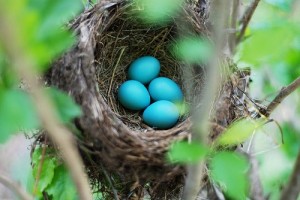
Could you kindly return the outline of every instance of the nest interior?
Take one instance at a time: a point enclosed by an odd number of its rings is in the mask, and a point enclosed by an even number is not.
[[[176,24],[172,23],[162,26],[146,24],[133,13],[131,6],[118,7],[110,13],[110,21],[104,28],[100,27],[98,34],[96,39],[97,43],[95,51],[95,60],[97,79],[100,93],[108,105],[117,116],[120,119],[132,130],[146,132],[151,128],[144,124],[142,121],[140,112],[131,112],[120,105],[117,98],[117,92],[118,88],[123,82],[127,80],[127,70],[130,63],[141,56],[150,55],[155,57],[161,62],[161,70],[159,76],[164,76],[170,78],[176,82],[182,87],[183,91],[187,91],[188,88],[184,81],[183,75],[185,64],[176,59],[174,55],[172,55],[170,46],[175,43],[178,36],[178,28]],[[202,81],[202,68],[200,68],[198,74],[194,87],[198,89],[197,91],[199,94]],[[191,99],[187,97],[187,103],[191,103]],[[198,33],[202,32],[199,30],[194,32]],[[185,122],[182,118],[181,122]]]
[[[154,130],[143,123],[138,112],[131,112],[123,108],[118,102],[116,95],[119,85],[127,79],[126,72],[129,65],[134,59],[144,55],[152,55],[159,59],[162,67],[160,76],[167,76],[180,84],[188,101],[192,102],[194,96],[200,92],[204,74],[205,74],[200,66],[189,67],[194,75],[192,80],[186,80],[185,73],[187,65],[173,57],[170,51],[169,45],[176,40],[178,35],[188,28],[187,34],[208,35],[203,18],[200,13],[191,6],[183,7],[183,14],[180,19],[163,26],[153,26],[144,24],[130,12],[130,3],[120,0],[118,1],[102,1],[92,9],[85,12],[73,22],[72,28],[78,35],[78,43],[74,48],[55,62],[52,67],[50,84],[59,88],[71,95],[82,108],[84,115],[75,120],[76,128],[82,133],[78,140],[78,145],[85,163],[88,174],[94,186],[108,197],[113,195],[112,188],[116,189],[121,196],[127,197],[135,193],[142,195],[146,185],[149,189],[148,193],[155,199],[166,197],[173,200],[180,191],[184,173],[184,167],[166,162],[166,153],[172,142],[185,139],[191,134],[191,121],[188,117],[184,118],[174,127],[168,130]],[[238,116],[231,111],[235,109],[231,97],[235,92],[232,82],[225,83],[215,107],[219,114],[213,121],[222,123],[221,129],[216,125],[212,132],[219,132]],[[239,73],[234,77],[238,80],[243,80],[244,74]],[[177,21],[186,23],[184,27],[178,25]],[[192,92],[188,91],[192,88]]]

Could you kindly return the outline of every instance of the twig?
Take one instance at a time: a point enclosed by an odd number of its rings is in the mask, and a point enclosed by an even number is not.
[[[3,175],[0,174],[0,183],[1,183],[5,186],[12,190],[14,192],[23,200],[33,200],[34,198],[29,194],[21,187],[16,183],[7,177]]]
[[[42,170],[45,157],[46,149],[46,145],[44,145],[42,149],[42,153],[40,162],[38,164],[38,169],[36,178],[34,186],[33,194],[36,195],[37,191],[38,183],[40,179],[40,177]],[[45,144],[47,141],[47,136],[45,139]]]
[[[197,143],[203,143],[209,145],[209,123],[208,125],[209,118],[213,113],[213,103],[215,99],[216,95],[221,83],[215,80],[220,80],[220,66],[219,59],[222,52],[224,48],[224,40],[226,36],[222,34],[227,23],[229,14],[227,11],[230,5],[223,1],[214,0],[212,3],[210,12],[211,16],[211,20],[214,27],[214,35],[213,35],[216,47],[216,49],[207,69],[208,69],[208,74],[207,83],[202,95],[203,97],[202,106],[198,109],[193,117],[194,123],[195,124],[194,131],[192,136],[192,140]],[[193,165],[189,165],[187,170],[188,172],[186,180],[182,197],[183,200],[195,200],[200,190],[203,185],[203,181],[205,165],[205,161],[201,161]]]
[[[242,39],[244,36],[246,29],[247,28],[250,21],[252,17],[254,12],[258,5],[260,1],[261,0],[253,0],[253,1],[246,10],[240,21],[240,24],[242,24],[242,27],[240,33],[237,38],[236,44],[240,43]]]
[[[89,187],[89,183],[83,167],[84,166],[77,148],[76,149],[75,141],[70,131],[60,124],[55,112],[55,108],[53,104],[47,96],[37,80],[38,74],[35,69],[37,69],[37,66],[31,58],[23,48],[20,38],[20,33],[16,31],[15,27],[17,23],[11,18],[9,18],[9,11],[0,7],[0,37],[3,47],[11,61],[13,67],[18,76],[23,78],[30,86],[34,104],[36,105],[37,111],[44,127],[51,138],[59,147],[66,165],[70,171],[72,177],[77,189],[80,200],[92,200],[92,195]]]
[[[277,107],[284,99],[297,89],[300,85],[300,77],[299,77],[295,80],[289,85],[285,87],[283,87],[279,93],[269,105],[268,105],[266,110],[261,112],[268,117]]]
[[[108,182],[109,182],[109,186],[110,185],[113,192],[114,198],[114,200],[119,200],[118,193],[114,186],[113,185],[112,181],[107,172],[104,168],[102,164],[101,163],[101,167]]]
[[[300,193],[300,151],[299,151],[296,162],[294,168],[294,169],[288,184],[286,186],[281,195],[281,196],[280,200],[294,200],[298,198]]]
[[[236,47],[236,29],[239,8],[240,2],[240,0],[234,0],[232,1],[231,16],[230,29],[234,31],[229,34],[229,48],[231,55],[233,55]]]

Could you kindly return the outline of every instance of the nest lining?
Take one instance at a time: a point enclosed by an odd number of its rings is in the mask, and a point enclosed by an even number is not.
[[[125,6],[112,11],[111,20],[111,24],[107,26],[105,30],[99,30],[97,37],[97,45],[95,51],[95,58],[97,79],[100,93],[114,113],[132,130],[137,131],[146,132],[152,128],[143,123],[141,117],[141,112],[134,112],[124,108],[119,102],[117,98],[117,92],[118,88],[123,82],[127,80],[127,70],[130,63],[139,57],[149,55],[156,57],[161,62],[161,70],[159,76],[164,76],[170,78],[179,84],[184,92],[188,89],[183,77],[184,68],[187,67],[184,63],[175,58],[171,52],[170,45],[176,43],[177,32],[175,23],[164,26],[150,26],[137,18],[130,10],[130,6]],[[198,88],[197,92],[199,93],[203,79],[201,73],[194,88]],[[178,125],[185,120],[187,116],[183,116],[179,121]],[[191,99],[187,97],[187,104],[191,104]]]

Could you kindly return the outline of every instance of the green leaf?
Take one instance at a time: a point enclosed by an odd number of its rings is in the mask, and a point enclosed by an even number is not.
[[[174,43],[172,47],[172,51],[173,53],[178,59],[183,60],[187,62],[192,64],[201,62],[205,62],[208,60],[212,53],[212,47],[208,41],[204,40],[199,37],[189,37],[187,38],[183,38],[176,41]]]
[[[255,129],[256,129],[262,125],[266,121],[264,120],[257,120],[255,121],[251,119],[245,118],[247,119],[242,119],[237,121],[230,125],[230,126],[225,132],[221,134],[217,140],[217,143],[223,145],[236,145],[241,143],[245,141],[248,137],[254,133]]]
[[[185,102],[178,102],[180,103],[175,103],[176,106],[179,112],[179,115],[182,116],[183,116],[189,113],[190,108],[188,104]]]
[[[19,81],[15,75],[11,67],[10,68],[10,64],[8,61],[7,57],[0,44],[0,89],[15,87],[19,84]]]
[[[22,91],[17,89],[12,90],[4,90],[0,91],[0,142],[4,141],[12,134],[18,131],[22,130],[26,130],[37,129],[40,125],[40,121],[37,115],[35,107],[30,98],[29,95]]]
[[[48,63],[60,54],[69,48],[74,44],[74,36],[69,32],[65,26],[70,19],[75,16],[82,8],[81,0],[75,0],[71,1],[67,0],[30,0],[26,1],[12,0],[5,3],[3,9],[11,11],[4,14],[10,15],[7,17],[12,20],[9,22],[14,24],[14,31],[22,34],[18,34],[16,40],[22,43],[23,51],[27,52],[27,56],[37,63],[39,71],[45,70]]]
[[[82,8],[82,4],[80,0],[71,0],[73,1],[65,0],[29,0],[28,3],[28,10],[32,12],[36,11],[40,14],[39,15],[41,23],[39,29],[40,30],[44,30],[43,34],[47,34],[47,29],[48,31],[54,28],[58,28],[62,26],[63,24],[67,22],[79,12]]]
[[[56,162],[55,158],[48,157],[50,156],[46,154],[45,154],[44,158],[42,158],[42,148],[37,148],[39,149],[35,149],[32,159],[34,164],[33,167],[33,175],[35,179],[39,178],[38,181],[37,188],[40,195],[50,183],[51,183],[54,176],[54,171],[56,167]],[[43,159],[43,163],[42,160]]]
[[[172,19],[173,16],[177,14],[181,7],[183,2],[183,0],[134,0],[135,6],[133,10],[137,13],[139,17],[147,22],[152,23],[159,23],[157,24],[165,23]]]
[[[274,62],[275,63],[281,61],[283,56],[282,55],[286,53],[289,49],[293,47],[295,41],[295,37],[299,36],[299,30],[295,24],[287,23],[282,23],[278,25],[269,26],[259,29],[252,31],[252,35],[242,43],[239,48],[240,52],[240,60],[249,64],[258,65],[262,63]]]
[[[46,191],[47,191],[48,194],[52,196],[52,199],[59,200],[74,200],[78,199],[77,193],[73,182],[72,181],[68,171],[67,170],[62,164],[55,169],[54,177],[51,184],[49,186]]]
[[[177,142],[172,145],[167,155],[168,156],[167,158],[170,162],[175,163],[194,163],[204,158],[208,152],[209,151],[207,147],[202,144],[194,143],[190,143],[183,141],[181,142]]]
[[[64,93],[54,88],[49,88],[48,91],[55,105],[59,115],[61,122],[65,123],[69,122],[74,118],[80,116],[82,113],[81,108],[75,103],[73,99]]]
[[[220,185],[227,195],[233,199],[237,199],[241,200],[246,199],[249,187],[249,182],[248,178],[247,173],[249,169],[249,164],[247,160],[242,156],[236,153],[230,152],[220,152],[215,155],[210,162],[211,175],[214,181],[216,181]]]
[[[42,152],[42,148],[38,147],[36,148],[35,148],[32,155],[32,159],[30,160],[32,160],[32,164],[35,165],[40,161],[41,156]]]

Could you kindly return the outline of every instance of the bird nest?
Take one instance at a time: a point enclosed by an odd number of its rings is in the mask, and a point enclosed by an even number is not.
[[[140,56],[149,55],[155,56],[161,63],[161,69],[160,76],[166,76],[176,81],[184,91],[187,102],[193,104],[197,101],[205,79],[205,70],[198,66],[188,66],[192,71],[193,76],[192,80],[187,80],[184,68],[188,67],[184,62],[175,58],[170,51],[170,44],[173,44],[184,29],[177,21],[190,29],[184,33],[192,35],[208,36],[209,32],[205,27],[205,19],[200,11],[194,9],[192,5],[184,6],[181,19],[164,25],[157,26],[145,24],[130,11],[131,5],[126,1],[120,0],[116,2],[110,1],[102,1],[96,6],[80,15],[72,24],[72,28],[78,36],[78,42],[72,50],[65,54],[53,64],[50,77],[51,84],[67,92],[82,108],[84,114],[75,120],[76,127],[82,134],[78,139],[78,145],[85,163],[89,177],[95,187],[108,197],[113,195],[113,191],[126,198],[135,194],[141,194],[147,189],[152,198],[158,199],[164,196],[172,200],[178,193],[182,185],[183,176],[185,172],[184,167],[166,162],[166,154],[172,142],[190,138],[192,124],[189,116],[185,115],[174,127],[168,130],[156,130],[144,124],[140,116],[141,113],[127,110],[120,105],[116,95],[119,85],[127,79],[126,71],[130,63]],[[215,105],[215,109],[218,114],[211,118],[212,123],[211,136],[216,136],[234,120],[241,115],[235,105],[235,97],[240,97],[235,85],[245,84],[245,73],[237,70],[232,70],[230,78],[226,78]]]

